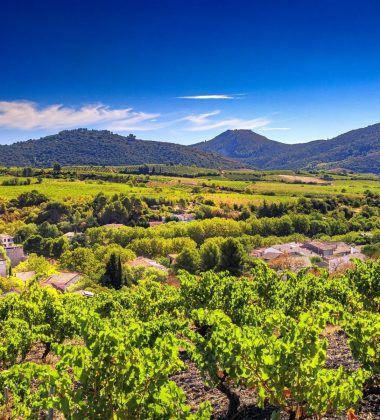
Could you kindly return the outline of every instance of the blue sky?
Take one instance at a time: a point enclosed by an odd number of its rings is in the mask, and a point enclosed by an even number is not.
[[[380,2],[376,0],[313,0],[293,1],[157,0],[123,1],[75,0],[35,1],[3,0],[1,5],[0,50],[0,142],[4,143],[51,134],[63,129],[76,127],[105,128],[122,134],[135,133],[139,138],[165,140],[186,144],[210,138],[229,128],[249,128],[273,139],[291,143],[331,137],[354,128],[380,122]]]

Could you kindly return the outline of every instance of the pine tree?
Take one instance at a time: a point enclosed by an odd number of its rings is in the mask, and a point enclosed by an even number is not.
[[[188,248],[184,248],[181,252],[177,257],[176,262],[176,269],[183,269],[193,274],[197,272],[200,266],[200,257],[198,252],[196,249]]]
[[[221,249],[220,270],[228,270],[232,274],[239,275],[241,272],[243,267],[245,254],[244,249],[240,242],[234,238],[227,238],[221,245]]]
[[[211,242],[207,242],[202,245],[200,249],[201,265],[203,271],[213,270],[219,266],[220,262],[221,254],[219,246],[215,243]]]

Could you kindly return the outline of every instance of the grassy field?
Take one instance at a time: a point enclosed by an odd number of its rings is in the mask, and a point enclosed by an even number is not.
[[[140,176],[131,176],[130,181],[123,183],[93,180],[86,181],[46,178],[39,185],[36,178],[32,178],[32,185],[2,186],[3,181],[10,180],[10,176],[0,176],[0,199],[7,200],[14,198],[24,192],[35,189],[53,199],[71,201],[90,198],[101,192],[110,195],[122,193],[130,195],[169,198],[167,199],[193,198],[200,194],[204,197],[218,203],[256,204],[265,200],[269,202],[276,201],[292,201],[303,196],[323,197],[341,194],[346,195],[362,195],[367,189],[375,193],[380,193],[380,181],[364,179],[354,179],[340,177],[329,184],[297,184],[284,182],[281,178],[263,177],[263,180],[249,181],[205,177],[194,178],[170,177],[154,175],[144,179]],[[24,178],[19,178],[21,182]]]

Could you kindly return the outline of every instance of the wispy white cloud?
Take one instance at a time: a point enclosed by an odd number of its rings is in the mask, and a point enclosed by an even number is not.
[[[183,118],[183,121],[186,121],[192,123],[192,125],[184,129],[187,131],[205,131],[215,129],[257,129],[261,127],[264,127],[271,123],[269,119],[261,117],[252,119],[230,118],[219,119],[213,118],[221,113],[218,109],[209,113],[190,115]]]
[[[209,122],[209,117],[211,117],[220,114],[221,111],[220,110],[216,110],[211,112],[200,114],[192,114],[185,117],[180,120],[184,121],[187,121],[196,124],[204,124],[208,122]]]
[[[289,130],[292,128],[288,127],[261,127],[260,130],[265,131],[284,131]]]
[[[57,129],[88,126],[99,126],[112,129],[117,126],[125,130],[147,130],[146,123],[151,127],[155,118],[159,117],[160,114],[154,113],[137,112],[130,108],[118,108],[114,109],[103,104],[86,105],[78,108],[64,106],[61,104],[56,104],[44,107],[40,107],[36,103],[28,101],[0,101],[0,127],[23,130],[46,129]]]
[[[244,96],[244,94],[209,94],[205,95],[184,96],[176,97],[179,99],[183,99],[202,100],[215,100],[232,99],[236,99],[239,97]]]
[[[54,130],[83,127],[107,129],[117,132],[154,131],[170,127],[174,127],[181,132],[198,132],[211,130],[240,129],[283,130],[288,128],[274,127],[269,127],[271,120],[265,117],[245,119],[234,117],[224,117],[221,110],[214,110],[206,113],[181,115],[177,112],[173,114],[165,114],[136,111],[132,108],[115,108],[102,104],[92,104],[79,107],[74,107],[57,104],[46,106],[41,106],[31,101],[0,101],[0,127],[4,128],[28,131],[39,130]]]

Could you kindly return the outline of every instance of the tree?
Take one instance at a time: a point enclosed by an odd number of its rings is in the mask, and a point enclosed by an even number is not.
[[[52,224],[46,221],[44,222],[38,226],[38,234],[43,237],[46,238],[55,238],[61,235],[61,233],[56,224]]]
[[[36,190],[33,190],[20,194],[16,200],[17,204],[17,207],[21,208],[29,206],[36,206],[40,205],[40,204],[48,201],[48,197],[45,195],[40,193]]]
[[[114,289],[118,290],[122,287],[123,277],[123,272],[122,268],[121,259],[116,253],[112,253],[106,266],[106,270],[103,279],[103,284]]]
[[[29,236],[24,243],[24,248],[25,252],[30,253],[34,253],[41,254],[43,238],[39,235],[33,235]]]
[[[221,257],[221,253],[220,248],[215,242],[210,241],[203,244],[200,248],[201,265],[202,271],[212,270],[219,266]]]
[[[200,266],[200,258],[199,253],[196,249],[192,248],[184,248],[179,254],[177,257],[175,267],[176,265],[176,269],[183,269],[193,274],[197,272]]]
[[[244,263],[245,252],[243,247],[237,239],[233,238],[227,238],[221,245],[221,249],[220,270],[227,270],[233,274],[240,274]]]
[[[33,253],[28,256],[27,260],[20,263],[15,269],[16,272],[31,271],[35,271],[36,276],[43,278],[47,277],[52,274],[56,273],[57,269],[42,256],[38,256],[38,255]]]
[[[67,238],[65,237],[62,237],[51,240],[50,251],[50,255],[54,258],[59,258],[69,247],[69,242]]]
[[[103,272],[105,266],[95,257],[94,253],[90,248],[79,247],[71,251],[69,249],[63,253],[60,258],[60,264],[61,268],[81,273],[87,276],[93,280],[98,280]]]
[[[33,169],[30,167],[24,167],[22,171],[22,176],[25,177],[29,177],[33,176]]]
[[[55,163],[53,166],[53,174],[54,176],[58,176],[61,172],[61,168],[62,169],[60,164],[59,163]]]
[[[278,236],[286,236],[291,234],[294,232],[294,228],[292,222],[292,221],[289,216],[285,216],[278,218],[276,221],[276,232]]]
[[[129,215],[127,210],[120,201],[115,201],[106,205],[102,211],[99,215],[99,219],[100,223],[104,224],[111,223],[116,223],[114,222],[125,224],[129,222]]]

